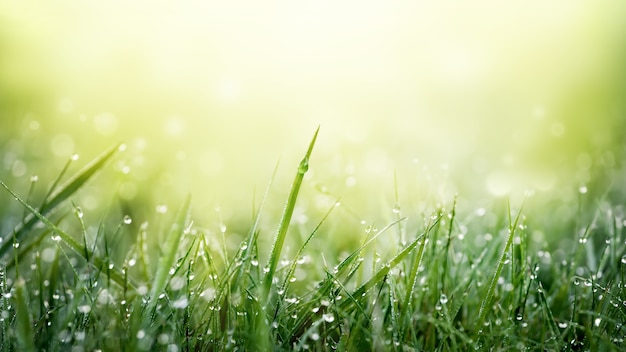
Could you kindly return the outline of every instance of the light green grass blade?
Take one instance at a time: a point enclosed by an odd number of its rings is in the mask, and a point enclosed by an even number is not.
[[[102,258],[94,255],[89,249],[85,248],[69,234],[61,229],[15,194],[4,182],[0,181],[0,185],[4,188],[20,203],[33,214],[36,218],[47,226],[51,231],[59,236],[61,240],[79,255],[84,257],[87,252],[90,260],[90,261],[98,270],[102,270],[104,268],[105,262]],[[125,279],[122,273],[116,268],[108,271],[104,271],[109,277],[112,280],[122,286],[124,286]]]
[[[97,171],[101,169],[104,165],[120,148],[121,144],[117,144],[109,149],[92,161],[79,171],[57,190],[48,195],[37,212],[45,217],[55,209],[83,186]],[[0,258],[2,258],[12,246],[12,241],[6,240],[14,234],[17,241],[20,242],[24,236],[40,220],[31,210],[31,214],[13,230],[11,234],[3,236],[5,241],[0,245]]]
[[[413,263],[409,276],[409,284],[403,304],[404,304],[401,316],[401,322],[409,314],[412,300],[415,290],[417,279],[418,270],[422,260],[426,244],[426,241],[430,232],[440,221],[443,215],[441,212],[432,224],[432,219],[429,219],[427,227],[424,233],[417,238],[411,245],[419,245],[418,251]]]
[[[511,223],[510,203],[508,207],[509,221],[509,234],[503,251],[498,262],[497,266],[485,296],[481,303],[478,319],[477,329],[481,330],[484,322],[489,311],[489,308],[493,299],[497,282],[503,268],[508,253],[512,243],[519,220],[524,206],[524,201],[516,216],[515,220]]]
[[[282,249],[293,213],[301,184],[305,174],[308,170],[309,166],[309,160],[319,131],[318,127],[310,143],[307,151],[300,163],[294,180],[291,189],[278,229],[277,233],[266,268],[266,273],[263,282],[263,294],[266,300],[268,299],[276,268],[279,261]]]
[[[174,264],[181,239],[186,229],[190,214],[189,215],[191,197],[188,197],[178,213],[175,221],[172,225],[164,246],[166,252],[161,257],[159,260],[156,273],[153,282],[150,298],[150,306],[153,308],[156,304],[158,297],[165,289],[170,270]]]

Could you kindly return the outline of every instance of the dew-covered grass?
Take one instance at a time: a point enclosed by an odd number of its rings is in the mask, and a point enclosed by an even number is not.
[[[362,221],[353,226],[331,225],[348,221],[341,198],[333,200],[322,214],[310,214],[311,227],[297,226],[294,217],[316,139],[317,131],[299,165],[293,165],[296,175],[286,200],[273,198],[271,181],[262,198],[256,202],[249,223],[235,225],[246,228],[248,233],[237,237],[221,219],[216,223],[192,215],[193,194],[180,204],[155,204],[151,217],[140,219],[108,212],[90,215],[73,198],[98,171],[106,168],[120,146],[114,146],[66,180],[67,165],[42,199],[35,199],[33,189],[39,180],[32,178],[30,189],[24,190],[2,182],[8,204],[19,203],[24,210],[20,220],[3,210],[2,221],[14,221],[14,231],[2,234],[0,280],[0,350],[95,351],[119,351],[324,350],[328,351],[407,350],[620,350],[626,333],[626,217],[622,193],[609,190],[604,194],[592,195],[582,188],[578,192],[577,211],[571,216],[558,216],[558,203],[531,202],[533,195],[523,200],[494,200],[489,208],[463,204],[462,195],[439,201],[418,201],[420,206],[401,204],[397,189],[390,207],[379,211],[394,214],[384,225]],[[268,204],[286,202],[281,214],[267,214]],[[356,240],[352,247],[336,248],[342,236]],[[271,228],[262,225],[265,217],[282,219]]]

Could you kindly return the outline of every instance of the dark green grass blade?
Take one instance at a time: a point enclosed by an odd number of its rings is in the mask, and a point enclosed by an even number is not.
[[[300,163],[294,180],[291,189],[278,229],[277,233],[266,268],[266,273],[263,282],[263,294],[267,300],[269,297],[270,289],[272,284],[277,265],[280,259],[282,249],[293,213],[301,184],[305,174],[308,170],[309,166],[309,160],[319,131],[318,127],[310,143],[307,151]]]
[[[45,217],[77,191],[99,170],[103,167],[106,162],[119,150],[121,144],[117,144],[109,149],[92,161],[79,171],[57,190],[48,195],[37,212]],[[31,214],[13,230],[11,234],[1,237],[6,240],[0,245],[0,259],[12,248],[12,241],[8,241],[7,239],[14,234],[17,241],[20,242],[23,238],[25,234],[29,232],[40,219],[31,211]]]
[[[0,185],[6,189],[14,198],[33,214],[36,218],[47,226],[52,232],[57,234],[61,238],[64,243],[81,256],[85,256],[88,252],[90,261],[98,270],[104,269],[105,261],[101,258],[94,255],[94,253],[87,249],[70,235],[61,229],[39,212],[16,195],[4,182],[0,181]],[[112,269],[114,270],[105,271],[109,278],[121,286],[124,286],[125,280],[123,274],[117,269]]]
[[[35,351],[33,328],[29,311],[29,306],[26,300],[25,286],[26,284],[23,278],[19,278],[14,287],[15,288],[16,320],[17,327],[15,332],[17,337],[19,349],[23,351]]]

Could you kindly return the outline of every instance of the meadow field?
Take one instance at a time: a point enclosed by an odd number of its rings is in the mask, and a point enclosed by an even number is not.
[[[626,333],[626,58],[626,6],[619,1],[504,4],[489,0],[453,5],[437,1],[390,3],[336,2],[166,2],[0,1],[0,351],[415,351],[546,351],[621,351]]]

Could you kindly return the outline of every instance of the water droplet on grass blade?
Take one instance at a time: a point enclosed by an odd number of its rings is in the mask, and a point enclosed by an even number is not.
[[[132,219],[129,215],[125,215],[123,219],[123,223],[127,225],[130,225],[132,223]]]
[[[323,316],[322,317],[325,322],[330,323],[334,322],[335,318],[333,314],[329,313],[327,314],[323,314]]]
[[[187,297],[182,297],[172,303],[172,307],[178,309],[183,309],[187,307],[189,303]]]
[[[448,303],[448,298],[446,294],[441,294],[439,302],[444,305]]]

